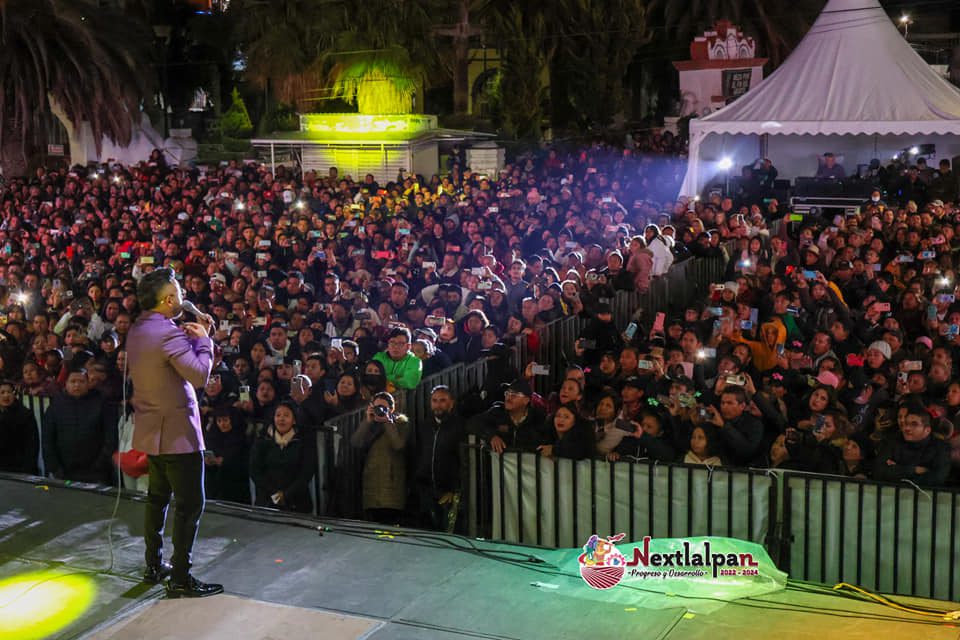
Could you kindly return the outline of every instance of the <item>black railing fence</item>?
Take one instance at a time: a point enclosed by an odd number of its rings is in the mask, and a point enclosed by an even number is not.
[[[495,454],[487,447],[473,443],[464,447],[468,462],[464,479],[469,535],[547,547],[580,547],[591,534],[610,535],[625,532],[629,541],[652,537],[725,536],[763,543],[779,568],[798,579],[827,583],[850,582],[882,592],[954,600],[960,591],[960,543],[956,535],[960,513],[959,490],[920,488],[909,483],[897,484],[796,472],[659,463],[650,461],[553,460],[514,451]]]

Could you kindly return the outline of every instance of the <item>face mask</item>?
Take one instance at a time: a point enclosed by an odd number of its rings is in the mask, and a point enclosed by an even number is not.
[[[878,196],[874,196],[871,198],[872,202],[877,203],[880,201],[880,197]]]
[[[362,381],[364,385],[373,388],[378,388],[385,387],[386,381],[385,376],[378,374],[365,373],[362,377]]]

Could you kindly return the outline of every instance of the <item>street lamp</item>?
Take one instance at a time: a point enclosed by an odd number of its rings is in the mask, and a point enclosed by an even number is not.
[[[900,24],[903,26],[905,39],[908,34],[909,25],[912,24],[912,20],[910,18],[907,14],[903,14],[899,20]]]

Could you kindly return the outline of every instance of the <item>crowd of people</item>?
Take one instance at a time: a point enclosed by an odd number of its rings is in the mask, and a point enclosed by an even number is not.
[[[646,153],[639,142],[632,151],[598,145],[572,151],[552,149],[519,157],[496,175],[480,175],[456,164],[445,177],[401,173],[392,181],[280,169],[234,163],[208,168],[167,168],[161,153],[135,167],[101,165],[6,180],[0,192],[0,327],[0,469],[106,483],[118,464],[131,482],[145,471],[144,457],[128,447],[134,389],[125,384],[125,337],[139,314],[135,283],[160,265],[174,268],[188,299],[216,320],[214,371],[199,396],[205,428],[207,496],[303,512],[313,509],[308,486],[318,467],[314,430],[332,417],[362,409],[365,419],[348,441],[364,457],[362,500],[368,518],[451,528],[459,502],[460,444],[469,432],[498,454],[512,448],[551,457],[659,460],[692,464],[775,467],[935,486],[958,482],[960,398],[960,304],[955,299],[958,211],[951,202],[870,202],[857,215],[818,220],[793,215],[775,200],[737,203],[720,195],[676,203],[667,196],[683,167],[676,157]],[[677,261],[725,255],[729,253],[726,276],[705,299],[676,312],[646,309],[647,322],[615,326],[611,306],[618,291],[645,291]],[[397,400],[433,372],[486,357],[489,375],[472,394],[440,387],[431,392],[431,419],[412,425]],[[521,343],[535,360],[545,325],[564,316],[579,316],[585,325],[568,362],[533,363],[523,372],[511,368],[510,349]],[[532,390],[543,365],[567,369],[559,388],[541,395]],[[676,143],[660,138],[650,143],[661,152]]]

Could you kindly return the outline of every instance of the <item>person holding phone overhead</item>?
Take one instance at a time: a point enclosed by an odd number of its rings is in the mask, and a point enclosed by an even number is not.
[[[143,312],[130,330],[127,340],[127,361],[135,392],[132,402],[137,416],[132,447],[147,454],[150,477],[144,527],[146,569],[144,582],[158,583],[170,576],[166,585],[168,597],[204,597],[223,592],[222,585],[201,582],[191,575],[192,553],[204,507],[204,441],[196,389],[206,386],[213,362],[213,345],[209,335],[213,325],[212,318],[201,314],[195,322],[187,322],[178,327],[173,321],[182,315],[184,307],[183,292],[171,268],[159,268],[144,276],[139,282],[137,296]],[[162,561],[163,530],[169,504],[173,494],[176,498],[173,522],[173,566]]]

